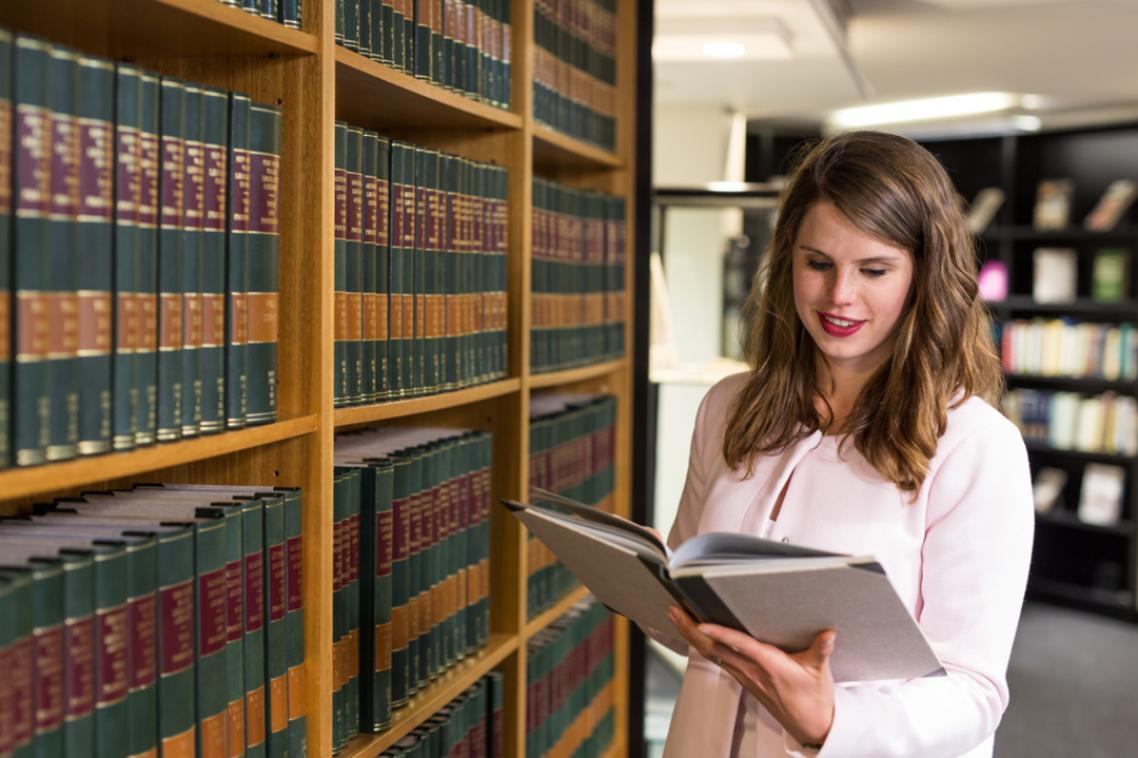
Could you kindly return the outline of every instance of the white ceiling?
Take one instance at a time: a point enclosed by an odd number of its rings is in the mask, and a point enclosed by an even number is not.
[[[1138,0],[656,0],[657,26],[675,25],[675,18],[721,18],[726,36],[739,19],[762,18],[779,21],[790,31],[793,59],[786,61],[711,61],[656,64],[655,72],[657,104],[721,106],[756,118],[821,120],[829,110],[852,105],[968,92],[1003,91],[1042,96],[1041,114],[1045,125],[1138,118]]]

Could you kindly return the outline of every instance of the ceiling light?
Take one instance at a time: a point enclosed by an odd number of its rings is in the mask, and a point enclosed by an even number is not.
[[[996,112],[1011,108],[1018,104],[1018,98],[1008,93],[986,92],[897,102],[849,108],[835,111],[828,121],[837,128],[855,128],[881,124],[899,123],[956,117]]]
[[[726,59],[741,58],[747,53],[747,47],[742,42],[721,40],[703,43],[702,51],[705,56],[713,58]]]

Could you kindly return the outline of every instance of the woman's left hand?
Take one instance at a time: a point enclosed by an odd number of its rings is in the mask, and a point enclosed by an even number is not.
[[[693,618],[679,608],[672,607],[669,617],[686,640],[704,657],[726,669],[801,745],[822,744],[830,731],[834,709],[834,682],[829,663],[837,634],[832,630],[825,630],[817,635],[808,649],[798,653],[788,654],[777,648],[758,641],[746,634],[713,624],[697,624]]]

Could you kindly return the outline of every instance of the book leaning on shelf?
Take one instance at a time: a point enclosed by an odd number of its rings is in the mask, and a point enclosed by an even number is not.
[[[505,500],[501,502],[560,559],[595,596],[613,611],[628,617],[654,636],[679,649],[688,647],[666,616],[671,605],[679,605],[701,622],[714,623],[740,630],[787,651],[805,650],[819,632],[833,627],[841,640],[831,661],[835,682],[914,678],[944,674],[942,666],[878,562],[873,557],[834,554],[740,534],[705,533],[688,540],[673,552],[646,528],[546,491],[534,490],[533,498],[553,505],[526,504]]]

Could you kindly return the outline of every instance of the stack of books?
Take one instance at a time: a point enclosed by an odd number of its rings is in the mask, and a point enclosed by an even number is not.
[[[241,8],[250,14],[276,21],[290,28],[300,29],[304,0],[220,0],[223,4]]]
[[[0,711],[15,722],[0,750],[5,756],[28,748],[41,755],[101,755],[194,754],[235,755],[247,750],[275,755],[306,754],[307,730],[304,695],[304,623],[300,489],[171,484],[95,493],[34,507],[34,515],[0,520],[0,656],[7,681],[0,689]]]
[[[1025,389],[1007,391],[1002,401],[1003,411],[1018,427],[1026,440],[1040,443],[1059,449],[1131,455],[1138,455],[1138,401],[1134,397],[1107,393],[1097,396],[1084,396],[1071,392],[1050,392]]]
[[[616,400],[610,396],[552,394],[535,396],[531,401],[529,477],[530,485],[612,513],[611,497],[614,491],[614,445]],[[578,585],[572,575],[539,540],[530,533],[527,544],[527,611],[531,618],[542,612]]]
[[[616,0],[536,0],[534,15],[534,119],[571,136],[610,150],[615,148],[616,82]]]
[[[376,732],[389,728],[392,712],[452,666],[487,645],[489,629],[489,532],[491,436],[471,429],[409,428],[343,434],[336,437],[334,493],[333,614],[333,744],[338,751],[359,731]]]
[[[376,133],[336,123],[335,208],[335,404],[342,407],[457,389],[505,377],[507,369],[507,174],[504,168],[381,137]]]
[[[526,737],[526,758],[574,755],[601,756],[610,745],[615,733],[615,718],[612,682],[615,670],[614,657],[614,627],[612,617],[601,603],[590,597],[579,603],[528,642]]]
[[[1003,368],[1009,372],[1042,376],[1133,380],[1138,378],[1138,334],[1131,323],[1109,324],[1077,322],[1066,319],[1035,319],[1003,322],[997,325],[997,336]]]
[[[485,103],[506,109],[510,107],[511,0],[336,0],[335,38],[337,43],[370,59]]]
[[[531,368],[536,372],[574,367],[620,357],[624,352],[625,228],[625,203],[624,198],[580,190],[535,178],[533,187]]]
[[[0,174],[12,177],[13,186],[0,189],[0,278],[4,319],[11,313],[12,331],[0,344],[0,465],[31,465],[274,421],[277,416],[277,369],[281,112],[276,106],[252,104],[247,96],[148,73],[133,66],[93,57],[25,35],[0,33],[0,61],[17,76],[0,80],[0,110],[11,108],[14,116],[0,137]]]
[[[380,754],[381,758],[427,758],[437,756],[466,756],[470,758],[503,758],[503,729],[502,714],[504,685],[502,674],[495,671],[482,678],[391,748]]]

